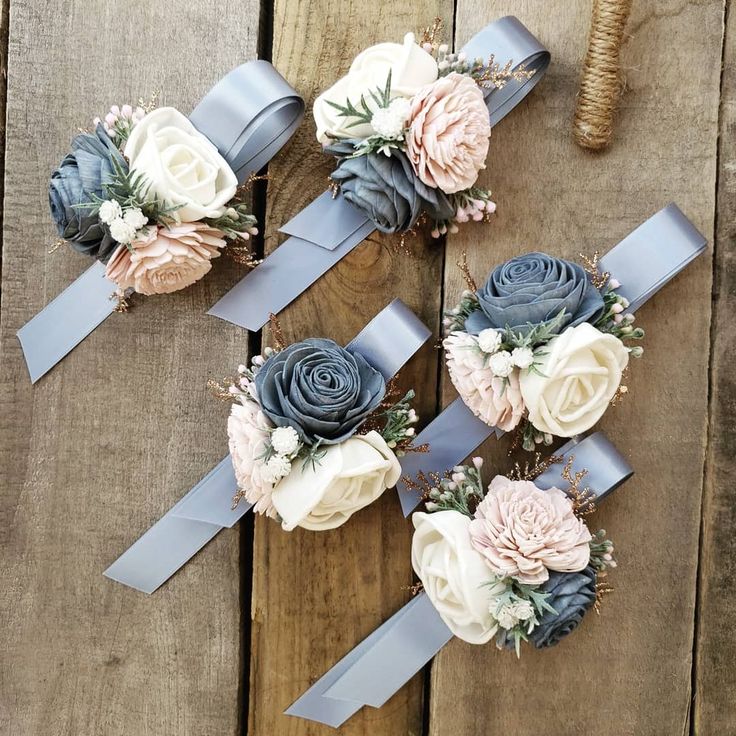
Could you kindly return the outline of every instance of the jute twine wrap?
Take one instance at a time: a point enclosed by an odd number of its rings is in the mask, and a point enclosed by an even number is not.
[[[593,0],[593,8],[589,39],[576,106],[573,128],[574,137],[581,147],[599,151],[609,143],[613,130],[613,119],[621,87],[619,68],[619,54],[626,24],[633,0]]]

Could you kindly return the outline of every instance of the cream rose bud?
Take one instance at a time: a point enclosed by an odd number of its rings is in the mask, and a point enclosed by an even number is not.
[[[344,106],[348,99],[358,108],[362,95],[371,110],[377,107],[370,94],[384,88],[389,72],[391,72],[391,97],[411,98],[423,87],[435,81],[439,77],[436,60],[415,42],[414,35],[410,33],[405,36],[403,44],[393,43],[382,43],[367,48],[356,57],[347,74],[316,98],[313,107],[313,113],[317,128],[317,139],[323,144],[327,144],[331,138],[366,138],[374,133],[373,127],[366,123],[350,126],[356,120],[344,117],[329,102]]]
[[[506,590],[505,584],[497,582],[482,557],[472,546],[469,531],[470,518],[456,511],[447,510],[431,513],[415,512],[411,518],[415,529],[412,541],[412,565],[432,603],[445,623],[454,635],[472,644],[484,644],[494,636],[498,627],[491,611],[491,601]]]
[[[326,446],[324,454],[316,462],[297,460],[293,463],[291,473],[276,486],[272,495],[272,503],[282,519],[282,525],[285,530],[291,530],[298,526],[312,530],[325,530],[335,528],[346,522],[352,514],[373,502],[387,489],[395,485],[401,474],[401,468],[395,455],[378,432],[372,431],[365,435],[355,435],[340,443]]]
[[[601,332],[587,322],[569,328],[548,343],[538,365],[538,371],[521,372],[520,388],[532,425],[541,432],[563,437],[572,437],[589,429],[600,419],[620,385],[623,371],[628,362],[629,352],[618,338]]]
[[[143,174],[150,185],[152,193],[156,194],[170,206],[179,206],[171,215],[180,222],[191,222],[207,218],[217,218],[223,214],[228,203],[235,194],[238,182],[235,174],[213,144],[193,126],[187,118],[175,109],[166,107],[158,109],[146,115],[133,129],[127,141],[124,151],[132,172]]]

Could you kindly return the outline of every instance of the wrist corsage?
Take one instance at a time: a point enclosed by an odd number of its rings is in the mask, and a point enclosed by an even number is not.
[[[487,219],[496,209],[490,191],[475,185],[488,153],[491,125],[483,90],[502,89],[510,80],[527,81],[534,72],[521,64],[514,69],[511,60],[502,68],[493,59],[469,59],[464,52],[450,53],[447,46],[436,41],[441,25],[437,20],[418,43],[413,33],[406,34],[403,43],[382,43],[366,49],[355,58],[347,74],[315,100],[313,109],[318,139],[326,152],[335,156],[338,164],[330,177],[343,196],[385,233],[406,233],[425,220],[431,224],[433,237],[457,230],[457,223]]]
[[[644,330],[633,326],[634,315],[627,313],[629,301],[617,293],[620,283],[597,270],[597,260],[588,262],[586,271],[581,265],[538,252],[512,258],[494,269],[485,284],[478,290],[462,263],[470,288],[463,293],[460,304],[448,313],[444,322],[450,334],[443,341],[450,377],[464,403],[481,420],[504,431],[519,429],[522,447],[531,451],[539,441],[549,445],[555,437],[568,438],[587,431],[601,418],[610,403],[627,388],[621,384],[630,356],[641,356],[643,349],[628,343],[644,338]]]
[[[256,510],[280,521],[286,531],[298,526],[316,531],[340,527],[357,511],[371,503],[397,482],[402,472],[397,457],[403,455],[413,441],[417,416],[411,405],[413,390],[399,398],[380,372],[358,353],[353,354],[330,339],[314,338],[276,349],[267,348],[263,355],[255,357],[250,368],[240,365],[238,379],[230,384],[226,392],[234,401],[228,421],[229,447],[238,486],[235,504],[243,497]]]
[[[594,510],[591,490],[581,486],[586,471],[573,472],[571,458],[560,473],[568,488],[539,488],[532,480],[560,457],[553,457],[523,472],[518,469],[508,477],[497,474],[486,488],[481,478],[482,458],[473,458],[471,465],[456,467],[443,478],[427,481],[426,512],[413,513],[412,565],[427,595],[449,629],[460,638],[472,644],[485,644],[494,637],[499,648],[515,649],[518,657],[522,640],[540,648],[550,647],[572,632],[591,608],[596,607],[602,594],[611,590],[604,581],[607,569],[614,567],[613,546],[602,529],[592,534],[584,518]]]
[[[105,276],[123,291],[130,290],[146,295],[174,292],[195,283],[211,269],[211,263],[230,242],[246,241],[257,232],[256,221],[240,197],[237,176],[215,145],[175,108],[156,108],[115,104],[103,119],[95,118],[93,131],[81,133],[73,139],[71,150],[51,176],[49,188],[50,209],[60,237],[74,249],[106,264]]]

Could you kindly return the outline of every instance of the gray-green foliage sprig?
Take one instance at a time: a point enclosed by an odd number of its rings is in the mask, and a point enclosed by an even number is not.
[[[456,466],[446,477],[439,479],[439,483],[428,491],[429,500],[425,505],[427,512],[433,512],[444,510],[451,510],[458,511],[467,516],[472,517],[477,506],[485,495],[481,474],[482,461],[478,457],[471,466]]]
[[[123,210],[134,208],[140,209],[149,222],[157,223],[163,227],[168,227],[176,223],[172,215],[181,205],[169,206],[156,195],[150,193],[151,185],[143,174],[134,170],[125,170],[115,158],[111,159],[114,171],[112,179],[103,186],[106,196],[102,198],[92,194],[92,202],[76,205],[90,210],[90,214],[96,214],[104,201],[111,199],[118,202]]]
[[[615,289],[609,285],[602,293],[604,304],[604,310],[601,316],[593,325],[602,332],[611,334],[625,343],[632,340],[641,340],[646,336],[643,328],[633,328],[635,316],[624,311],[630,307],[629,301],[624,297],[618,294]],[[640,345],[628,348],[632,357],[640,357],[643,353],[643,349]]]
[[[396,451],[397,456],[405,455],[405,446],[412,441],[415,435],[415,430],[413,426],[418,420],[417,415],[411,404],[415,396],[414,390],[410,389],[401,399],[384,410],[374,414],[372,418],[383,424],[379,432],[390,448]]]
[[[341,116],[347,118],[354,118],[354,121],[346,126],[347,128],[354,127],[361,124],[370,124],[373,116],[374,110],[369,107],[363,94],[361,96],[358,109],[353,105],[352,101],[348,98],[345,105],[341,105],[330,100],[325,100],[328,104],[340,112]],[[388,107],[391,101],[391,71],[389,71],[384,89],[378,87],[374,90],[369,91],[369,95],[379,109]]]
[[[204,222],[210,226],[223,232],[225,238],[232,240],[241,239],[247,240],[249,236],[255,234],[255,227],[257,223],[256,217],[250,213],[248,205],[243,202],[233,202],[225,211],[222,215],[216,218],[205,218]]]

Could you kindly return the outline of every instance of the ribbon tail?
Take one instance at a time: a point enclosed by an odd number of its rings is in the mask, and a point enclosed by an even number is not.
[[[251,504],[242,501],[232,510],[232,498],[238,490],[229,454],[103,573],[106,577],[149,594],[159,587],[213,538],[223,528],[232,526],[251,508]]]
[[[634,312],[705,250],[708,242],[676,204],[671,203],[643,223],[600,259],[600,269],[608,272],[622,284],[616,292],[630,301],[630,308],[626,311]]]
[[[118,287],[105,277],[105,267],[101,262],[96,262],[17,332],[32,383],[34,383],[52,368],[109,316],[115,311],[117,304],[115,297]]]
[[[252,331],[260,330],[268,321],[270,314],[277,314],[322,276],[374,231],[374,225],[341,196],[333,198],[330,192],[325,192],[279,230],[291,236],[215,304],[207,313]]]
[[[383,624],[330,670],[284,712],[288,715],[301,717],[338,728],[363,706],[380,707],[402,686],[435,656],[435,655],[453,636],[432,605],[426,594],[422,593],[413,599]]]
[[[429,445],[429,452],[411,452],[401,458],[402,478],[396,485],[404,516],[408,516],[420,503],[422,499],[420,491],[407,485],[403,477],[414,478],[421,472],[428,476],[432,473],[442,474],[462,462],[484,441],[499,430],[486,424],[472,413],[459,397],[445,409],[417,436],[414,446]]]

